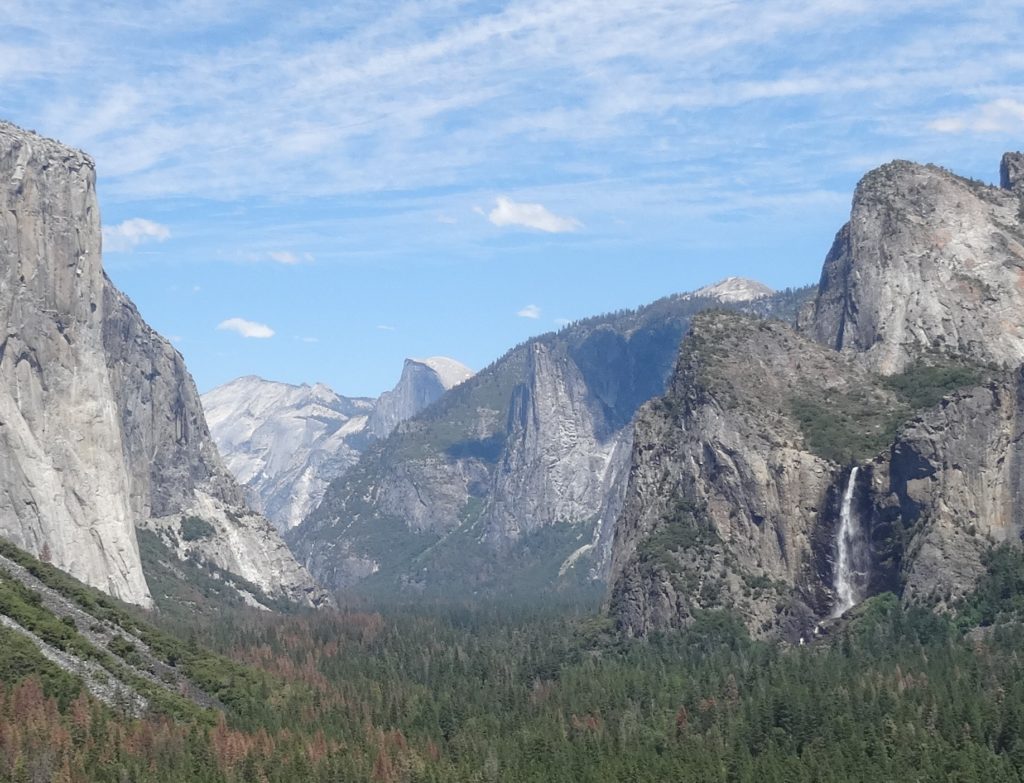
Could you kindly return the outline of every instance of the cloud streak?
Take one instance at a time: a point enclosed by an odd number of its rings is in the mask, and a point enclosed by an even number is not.
[[[758,4],[695,0],[629,2],[512,0],[478,5],[439,0],[378,4],[311,2],[301,8],[182,0],[154,6],[141,26],[135,4],[122,0],[91,7],[87,38],[79,3],[9,0],[0,32],[0,84],[10,118],[88,150],[97,160],[104,203],[142,205],[163,199],[263,200],[293,204],[352,203],[371,246],[375,230],[393,239],[403,218],[416,213],[448,242],[487,237],[483,221],[448,222],[494,193],[523,194],[548,214],[523,215],[513,199],[486,210],[500,224],[550,232],[580,230],[553,205],[568,205],[586,217],[588,241],[620,220],[637,227],[654,218],[676,226],[692,211],[721,212],[838,188],[836,178],[856,179],[849,161],[903,157],[957,165],[972,158],[972,137],[1013,132],[1024,97],[1023,31],[1017,4],[1011,0],[914,0],[892,5],[868,0],[767,0]],[[248,241],[271,224],[260,215],[225,240],[256,258],[290,265],[304,260],[297,247],[328,255],[301,227]],[[387,197],[402,203],[389,211],[359,211],[369,202]],[[328,233],[344,242],[347,215],[340,215]],[[249,31],[243,42],[223,33],[233,27]],[[126,240],[112,237],[107,248],[132,248]]]
[[[520,309],[516,314],[518,317],[530,319],[539,319],[541,316],[541,308],[534,304],[529,304]]]
[[[487,215],[490,222],[498,227],[516,226],[529,228],[548,233],[560,233],[573,232],[582,228],[582,223],[573,218],[556,215],[539,203],[519,203],[501,195],[496,200],[496,205]]]
[[[970,111],[941,117],[929,123],[928,127],[938,132],[951,134],[974,133],[982,134],[997,133],[1013,133],[1020,134],[1024,129],[1024,102],[1006,98],[1001,98],[973,107]]]
[[[269,339],[275,335],[275,331],[268,325],[238,317],[233,317],[220,322],[217,326],[218,330],[233,332],[245,338],[264,339]]]
[[[102,231],[104,250],[108,252],[130,252],[140,245],[149,242],[163,242],[171,237],[171,232],[168,226],[143,218],[132,218],[113,226],[104,227]]]

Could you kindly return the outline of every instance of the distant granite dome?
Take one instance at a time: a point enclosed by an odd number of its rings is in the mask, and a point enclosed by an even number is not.
[[[387,437],[399,423],[412,417],[441,397],[445,392],[473,376],[473,371],[456,360],[446,357],[436,356],[425,359],[406,358],[401,378],[395,388],[381,395],[367,425],[368,431],[378,438]]]
[[[282,531],[297,524],[319,503],[327,484],[357,461],[367,440],[366,425],[374,406],[373,399],[343,397],[322,383],[295,385],[265,380],[256,376],[244,376],[203,394],[202,401],[213,437],[231,473],[246,488],[250,504],[266,516]]]
[[[703,297],[714,298],[721,302],[735,303],[752,301],[773,294],[774,290],[766,285],[757,281],[746,278],[731,276],[717,283],[700,288],[690,294],[691,297]]]

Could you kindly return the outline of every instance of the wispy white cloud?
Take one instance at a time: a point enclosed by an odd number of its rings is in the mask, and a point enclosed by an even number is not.
[[[539,306],[532,304],[528,304],[515,313],[519,317],[531,319],[539,319],[541,316],[541,309]]]
[[[236,333],[245,338],[267,339],[274,336],[275,331],[268,325],[238,317],[233,317],[220,322],[217,327],[218,330],[231,331]]]
[[[102,231],[104,250],[110,252],[127,252],[142,244],[149,242],[162,242],[171,237],[171,232],[168,226],[143,218],[133,218],[116,225],[104,227]]]
[[[929,128],[941,133],[959,134],[968,132],[979,133],[1024,133],[1024,102],[1008,98],[1001,98],[978,105],[966,112],[939,117],[928,124]]]
[[[273,251],[269,253],[269,257],[275,262],[286,265],[294,265],[300,263],[300,258],[294,253],[290,251]]]
[[[376,329],[382,331],[391,332],[396,331],[397,327],[391,325],[381,324],[376,326]]]
[[[182,11],[181,1],[153,9],[158,21],[141,29],[133,5],[124,0],[93,11],[95,36],[81,39],[81,14],[67,1],[60,10],[14,1],[8,40],[0,36],[0,78],[14,100],[43,79],[52,79],[37,115],[46,131],[93,150],[114,192],[137,195],[199,195],[225,198],[247,193],[330,194],[456,183],[500,165],[536,168],[562,178],[578,155],[610,147],[634,165],[650,164],[649,146],[682,133],[697,157],[717,132],[686,112],[766,102],[786,110],[794,100],[836,101],[834,108],[867,121],[904,98],[928,101],[940,84],[947,94],[1016,81],[1007,61],[1018,40],[1011,0],[991,0],[971,10],[952,0],[917,0],[887,5],[865,0],[770,0],[755,4],[653,0],[641,4],[575,0],[505,0],[474,13],[445,0],[358,6],[340,12],[325,1],[297,14],[290,10],[252,12],[244,3],[229,3],[217,12]],[[251,26],[256,32],[241,43],[202,49],[180,45],[185,13],[195,13],[195,30],[215,32],[226,23]],[[761,109],[728,120],[756,137],[769,126]],[[158,68],[141,40],[160,44]],[[872,49],[844,45],[860,36],[871,37]],[[872,103],[845,101],[850,95],[870,95]],[[726,133],[716,141],[722,150],[734,143]],[[888,24],[900,32],[890,38],[879,34]],[[23,52],[26,36],[33,40],[32,58]]]
[[[561,233],[577,231],[582,227],[582,223],[574,218],[555,215],[540,203],[520,203],[503,196],[496,198],[496,206],[486,215],[491,223],[499,227],[510,226],[526,227],[549,233]]]
[[[303,198],[405,196],[401,209],[430,224],[436,215],[458,214],[482,194],[529,192],[544,205],[585,204],[589,238],[626,218],[633,227],[655,217],[672,227],[690,210],[710,212],[744,208],[740,200],[781,198],[834,187],[837,168],[849,159],[881,159],[880,152],[956,165],[972,132],[1008,127],[1015,113],[956,112],[942,107],[1024,101],[1021,17],[1015,0],[916,0],[886,4],[870,0],[766,0],[758,3],[682,0],[634,2],[507,0],[484,4],[423,0],[387,4],[310,2],[301,9],[201,0],[171,0],[148,9],[145,25],[129,0],[89,5],[90,36],[82,37],[84,11],[70,0],[9,0],[0,29],[0,83],[8,116],[87,150],[96,157],[105,203],[184,197],[231,201],[253,197],[304,205]],[[311,247],[303,230],[252,244],[251,253],[266,261],[268,248]],[[386,238],[397,236],[398,208],[362,217],[370,243],[374,220]],[[251,31],[243,41],[225,37],[216,48],[189,43],[219,36],[228,24]],[[467,220],[457,231],[431,224],[438,233],[471,237],[487,225]],[[931,121],[940,133],[921,133]],[[337,220],[334,236],[350,225]],[[550,198],[541,185],[559,188]]]

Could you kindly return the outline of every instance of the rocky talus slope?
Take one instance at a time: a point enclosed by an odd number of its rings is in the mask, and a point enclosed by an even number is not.
[[[740,612],[754,634],[805,637],[834,612],[842,497],[847,493],[858,544],[866,552],[861,579],[867,595],[889,590],[909,601],[949,609],[976,584],[984,553],[996,543],[1020,541],[1022,469],[1019,454],[1024,318],[1021,314],[1022,209],[1017,186],[1020,155],[1007,155],[1003,162],[1003,189],[965,180],[936,167],[896,162],[868,174],[856,189],[851,218],[828,255],[815,301],[802,313],[800,333],[773,324],[753,325],[722,314],[702,320],[686,340],[669,393],[638,414],[625,508],[616,525],[610,607],[624,631],[635,636],[688,623],[697,610],[723,607]]]
[[[372,446],[351,471],[331,485],[320,507],[287,537],[295,552],[325,584],[350,585],[359,582],[393,590],[515,590],[527,582],[546,589],[562,578],[603,580],[610,560],[610,523],[616,517],[625,486],[623,476],[632,437],[630,420],[641,403],[662,392],[692,314],[713,306],[792,316],[804,300],[802,293],[785,293],[739,302],[687,295],[670,297],[641,309],[585,320],[523,344],[448,393],[427,410],[399,426],[390,437]]]
[[[178,352],[145,324],[131,302],[112,285],[102,270],[94,166],[88,156],[7,124],[0,124],[0,302],[7,331],[0,349],[0,534],[84,581],[128,602],[149,605],[151,598],[139,557],[136,526],[157,530],[178,554],[201,557],[259,586],[264,592],[311,604],[324,596],[266,521],[246,509],[240,488],[224,467],[207,429],[196,389]],[[182,528],[191,517],[203,522],[189,536]]]

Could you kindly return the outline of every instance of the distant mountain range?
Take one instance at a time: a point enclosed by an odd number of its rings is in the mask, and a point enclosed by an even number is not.
[[[230,471],[245,488],[250,506],[269,518],[281,532],[295,526],[318,505],[328,484],[349,469],[373,440],[387,436],[397,424],[423,410],[451,388],[473,376],[471,370],[455,360],[445,357],[406,360],[398,385],[377,399],[343,397],[324,385],[290,385],[248,376],[231,381],[201,396],[212,435]]]
[[[734,278],[700,292],[671,296],[642,308],[586,319],[522,344],[402,424],[389,437],[370,446],[358,463],[328,487],[322,503],[286,537],[296,553],[325,585],[396,594],[538,593],[569,584],[602,583],[610,561],[612,533],[624,490],[632,438],[631,418],[641,403],[663,392],[692,315],[708,308],[725,308],[794,320],[810,291],[773,293],[761,284]]]

